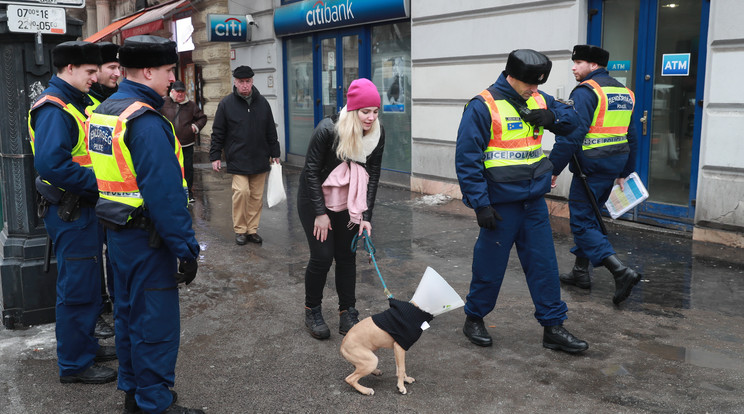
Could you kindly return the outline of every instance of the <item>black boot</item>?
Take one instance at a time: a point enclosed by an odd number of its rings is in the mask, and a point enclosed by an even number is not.
[[[642,275],[622,264],[615,254],[614,254],[602,260],[602,264],[613,274],[616,287],[613,298],[613,302],[616,306],[626,299],[630,294],[632,289],[641,279]]]
[[[355,325],[359,322],[358,316],[359,314],[357,310],[353,307],[350,307],[346,310],[340,311],[339,314],[340,321],[339,326],[339,334],[346,335],[349,330]]]
[[[485,327],[483,319],[470,316],[467,316],[463,329],[464,335],[474,344],[485,347],[492,345],[492,339]]]
[[[115,335],[113,327],[107,323],[103,317],[99,316],[96,322],[94,333],[94,336],[97,338],[104,339],[109,338]]]
[[[124,407],[125,408],[124,413],[127,414],[143,414],[143,413],[137,404],[136,401],[134,392],[125,394]],[[172,404],[176,404],[178,396],[174,390],[170,390],[172,397]]]
[[[325,322],[322,315],[321,305],[311,308],[305,307],[305,324],[312,336],[317,339],[326,339],[330,337],[330,332],[329,328]]]
[[[582,257],[576,257],[574,266],[571,272],[559,275],[560,281],[567,284],[576,286],[583,289],[589,289],[591,286],[591,278],[589,268],[590,262],[588,258]]]
[[[162,414],[205,414],[204,410],[196,409],[192,409],[185,407],[180,406],[176,404],[173,404],[165,410]]]
[[[570,333],[561,325],[557,325],[555,326],[548,326],[544,327],[543,346],[550,349],[557,350],[561,350],[570,353],[575,353],[582,352],[588,349],[588,343],[577,338]]]

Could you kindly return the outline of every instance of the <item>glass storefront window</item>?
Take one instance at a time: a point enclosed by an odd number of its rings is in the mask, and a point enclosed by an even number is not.
[[[410,81],[411,67],[411,43],[410,22],[376,26],[372,28],[372,51],[371,56],[372,68],[372,81],[381,89],[382,105],[380,116],[380,120],[386,130],[386,144],[383,159],[382,168],[403,172],[411,172],[411,85]]]
[[[313,82],[313,57],[312,36],[303,37],[287,40],[287,86],[288,90],[289,144],[288,152],[294,154],[305,155],[314,127]]]

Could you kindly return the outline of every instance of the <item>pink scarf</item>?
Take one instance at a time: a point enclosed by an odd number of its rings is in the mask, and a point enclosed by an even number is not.
[[[366,199],[369,176],[365,168],[354,162],[341,162],[330,174],[322,185],[326,206],[330,211],[339,212],[348,209],[350,217],[349,228],[353,224],[360,224],[362,220],[362,215],[367,209]]]

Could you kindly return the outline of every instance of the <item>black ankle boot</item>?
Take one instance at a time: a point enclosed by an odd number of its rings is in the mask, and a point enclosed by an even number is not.
[[[359,314],[357,310],[353,307],[350,307],[346,310],[340,311],[339,314],[340,321],[339,326],[339,334],[346,335],[349,330],[355,325],[359,322],[358,316]]]
[[[589,268],[590,262],[588,258],[582,257],[576,257],[574,266],[571,272],[564,274],[560,274],[559,277],[560,281],[567,284],[576,286],[583,289],[589,289],[591,286],[591,278]]]
[[[588,349],[588,344],[574,336],[563,327],[563,325],[558,325],[554,326],[548,326],[544,327],[543,346],[550,349],[559,350],[570,353],[575,353],[582,352]]]
[[[616,255],[611,255],[603,260],[602,263],[613,275],[616,287],[613,298],[613,303],[617,305],[626,299],[630,294],[632,289],[641,279],[642,275],[627,267],[618,259]]]
[[[330,332],[329,328],[325,322],[322,314],[321,305],[311,308],[305,307],[305,324],[312,336],[317,339],[326,339],[330,337]]]
[[[463,329],[464,335],[474,344],[480,346],[487,347],[492,345],[492,339],[485,327],[483,319],[469,316],[467,316]]]

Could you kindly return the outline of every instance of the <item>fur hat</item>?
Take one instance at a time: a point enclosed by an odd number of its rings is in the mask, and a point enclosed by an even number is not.
[[[505,70],[506,74],[528,84],[544,84],[547,80],[552,67],[552,63],[547,56],[532,49],[519,49],[513,51],[509,54]]]
[[[167,39],[161,37],[149,35],[138,35],[126,39],[118,51],[119,63],[126,68],[152,68],[177,63],[178,61],[178,55],[176,49],[176,43]]]
[[[97,44],[100,49],[102,63],[118,62],[118,56],[117,56],[120,46],[116,44],[109,42],[101,42]]]
[[[232,74],[234,78],[239,79],[246,79],[254,77],[254,72],[251,67],[244,65],[238,67],[234,70]]]
[[[599,47],[592,45],[575,45],[573,49],[572,60],[583,60],[589,62],[597,63],[599,66],[606,67],[609,61],[609,52]]]
[[[380,107],[381,101],[380,95],[376,86],[369,79],[361,78],[351,82],[347,92],[347,103],[346,105],[347,111],[355,110],[368,107]]]
[[[93,43],[82,41],[68,41],[55,46],[52,51],[52,63],[54,67],[59,68],[64,67],[70,64],[77,66],[85,64],[90,64],[99,65],[102,63],[99,46]]]

